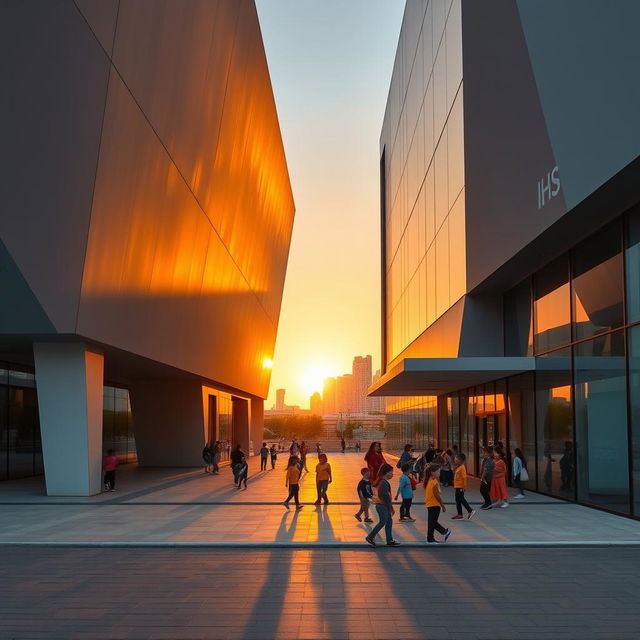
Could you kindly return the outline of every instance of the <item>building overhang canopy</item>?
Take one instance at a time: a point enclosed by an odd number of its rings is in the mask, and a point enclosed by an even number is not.
[[[401,396],[422,395],[426,396],[441,395],[510,376],[534,370],[536,366],[535,357],[460,357],[458,358],[406,358],[374,383],[369,389],[369,396]]]

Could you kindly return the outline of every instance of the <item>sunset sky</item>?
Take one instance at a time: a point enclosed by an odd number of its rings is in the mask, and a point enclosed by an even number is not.
[[[275,388],[287,388],[286,402],[308,408],[308,398],[325,376],[350,372],[353,356],[372,354],[374,371],[380,366],[379,138],[405,0],[256,0],[278,110],[296,206],[296,214],[267,408],[275,403]]]

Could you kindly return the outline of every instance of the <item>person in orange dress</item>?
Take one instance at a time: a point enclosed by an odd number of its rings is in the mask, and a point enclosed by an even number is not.
[[[498,501],[498,507],[505,508],[509,506],[507,489],[506,484],[507,467],[505,462],[498,450],[494,450],[494,468],[491,482],[490,493],[491,500]]]

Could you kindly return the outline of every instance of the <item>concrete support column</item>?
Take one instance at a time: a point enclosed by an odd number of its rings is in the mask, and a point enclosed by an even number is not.
[[[254,452],[257,452],[261,446],[264,436],[264,400],[260,399],[252,398],[250,402],[250,437],[253,444]]]
[[[102,355],[87,350],[86,344],[75,343],[37,343],[33,345],[46,487],[47,495],[70,496],[89,496],[100,492],[102,485],[101,470],[102,448],[103,400],[103,379],[104,359]]]
[[[200,382],[178,378],[165,379],[137,380],[130,383],[130,395],[132,410],[133,426],[139,463],[143,466],[192,467],[202,465],[202,450],[207,438],[207,427],[203,405],[203,390]]]

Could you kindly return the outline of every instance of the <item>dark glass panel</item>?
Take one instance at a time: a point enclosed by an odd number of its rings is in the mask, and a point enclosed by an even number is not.
[[[570,289],[568,277],[568,264],[567,257],[563,256],[540,271],[535,277],[534,326],[535,330],[534,343],[536,353],[544,352],[569,343],[571,338],[570,325]]]
[[[533,354],[533,338],[532,305],[531,284],[530,280],[526,280],[505,295],[504,304],[505,313],[504,317],[505,327],[505,356],[529,356]]]
[[[570,349],[561,349],[538,359],[536,366],[536,418],[538,469],[538,486],[539,490],[566,498],[574,499],[575,456],[574,451],[571,382],[571,358]]]
[[[19,478],[34,475],[34,440],[37,418],[36,389],[10,386],[9,391],[8,447],[9,451],[8,462],[8,478]]]
[[[6,479],[8,474],[7,464],[8,460],[8,437],[9,433],[8,418],[9,411],[8,408],[9,403],[8,388],[8,372],[6,363],[0,363],[0,480]]]
[[[628,217],[627,239],[625,255],[626,269],[626,288],[627,322],[633,322],[640,321],[640,208],[636,208]]]
[[[103,389],[103,446],[104,452],[114,448],[114,435],[115,413],[115,388],[110,386],[105,386]]]
[[[508,381],[509,438],[511,456],[513,457],[515,448],[519,448],[523,454],[527,465],[527,469],[530,480],[523,485],[532,489],[536,488],[535,430],[534,383],[534,373],[527,373],[512,377]]]
[[[128,405],[127,401],[128,393],[126,389],[115,388],[115,399],[114,406],[115,410],[114,419],[114,447],[116,454],[121,461],[126,461],[127,455],[128,427]]]
[[[626,369],[624,342],[624,332],[613,333],[576,345],[574,353],[574,384],[577,467],[577,496],[579,500],[601,506],[624,513],[629,513],[628,437],[627,426]]]
[[[573,304],[574,340],[587,338],[623,325],[623,263],[621,249],[622,239],[620,223],[618,222],[602,230],[578,246],[573,253]]]
[[[640,515],[640,325],[629,329],[629,386],[630,414],[632,441],[632,453],[634,502],[633,509],[636,516]]]

